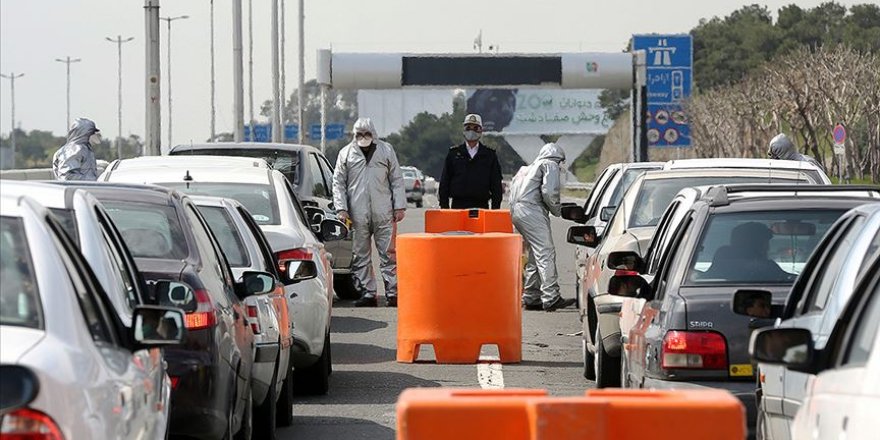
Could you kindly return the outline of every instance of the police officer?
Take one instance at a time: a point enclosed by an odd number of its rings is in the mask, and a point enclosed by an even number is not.
[[[451,208],[458,209],[489,208],[491,203],[491,209],[500,209],[503,194],[501,169],[496,152],[479,141],[482,135],[482,121],[480,115],[474,114],[468,114],[463,122],[465,143],[451,147],[448,153],[440,179],[439,192],[439,202],[442,209],[450,208],[450,198],[452,199]]]

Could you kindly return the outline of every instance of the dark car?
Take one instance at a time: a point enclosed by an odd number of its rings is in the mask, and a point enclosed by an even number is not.
[[[304,208],[321,208],[327,218],[336,218],[332,197],[333,167],[321,151],[308,145],[263,143],[207,143],[197,144],[177,145],[170,150],[169,155],[194,155],[255,157],[265,159],[272,168],[282,172],[292,185]],[[352,249],[351,235],[342,240],[324,243],[327,250],[333,255],[332,264],[334,275],[334,288],[338,296],[343,299],[359,299],[359,294],[354,287],[351,271]]]
[[[841,186],[807,185],[723,185],[710,188],[678,220],[674,228],[658,225],[664,249],[651,249],[665,255],[657,265],[650,265],[653,255],[642,256],[630,251],[609,254],[607,265],[617,271],[609,284],[609,293],[625,297],[621,310],[622,354],[621,379],[623,387],[664,389],[709,387],[726,389],[739,398],[746,407],[750,430],[755,425],[755,376],[748,350],[749,335],[754,328],[771,323],[772,308],[779,308],[814,248],[835,221],[849,209],[869,201],[864,192]],[[733,297],[750,299],[748,306],[767,319],[751,318],[734,313]],[[769,293],[773,303],[759,301]],[[676,221],[669,214],[663,221]]]
[[[251,431],[251,372],[254,356],[254,338],[247,319],[247,311],[241,299],[251,294],[268,292],[247,291],[247,286],[257,285],[275,287],[270,275],[259,272],[246,273],[241,283],[235,283],[227,261],[209,227],[194,203],[176,191],[161,187],[123,184],[101,184],[67,183],[85,189],[101,201],[123,238],[145,280],[170,279],[188,284],[193,288],[154,292],[152,300],[161,305],[172,305],[184,309],[187,334],[180,346],[170,347],[164,351],[172,384],[171,401],[171,434],[210,439],[229,438],[237,431]],[[253,283],[251,276],[267,276],[271,281]]]

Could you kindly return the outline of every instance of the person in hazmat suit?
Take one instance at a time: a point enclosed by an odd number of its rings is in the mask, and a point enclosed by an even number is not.
[[[769,159],[786,160],[805,161],[815,165],[820,169],[824,171],[824,167],[815,159],[806,155],[800,154],[795,146],[788,136],[784,134],[779,134],[770,141],[768,151],[768,155]]]
[[[538,310],[553,311],[571,306],[575,302],[575,298],[565,299],[561,298],[556,263],[556,252],[551,232],[550,215],[561,216],[561,176],[565,172],[562,166],[565,160],[565,152],[553,142],[543,146],[534,162],[530,165],[522,168],[512,180],[509,199],[512,221],[516,229],[524,237],[528,258],[524,271],[523,306],[528,310]]]
[[[393,146],[378,139],[374,125],[369,118],[359,118],[353,125],[354,139],[339,152],[333,178],[333,197],[335,208],[340,219],[345,222],[351,221],[353,234],[352,269],[356,288],[362,295],[355,305],[359,307],[377,307],[375,276],[373,272],[371,240],[375,242],[380,260],[380,270],[384,283],[387,307],[397,307],[397,268],[395,242],[396,223],[403,220],[407,203],[402,172]]]
[[[67,141],[53,156],[53,173],[56,180],[77,180],[96,181],[98,177],[96,158],[92,146],[100,144],[101,140],[100,131],[92,120],[84,118],[77,118],[69,129]]]

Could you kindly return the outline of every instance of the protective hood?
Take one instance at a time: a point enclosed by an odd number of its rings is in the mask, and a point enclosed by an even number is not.
[[[77,118],[70,127],[67,139],[67,144],[88,144],[89,138],[91,135],[99,131],[94,122],[86,118]]]
[[[369,131],[372,135],[373,139],[377,139],[379,137],[377,133],[374,124],[370,118],[360,118],[356,120],[353,126],[353,140],[356,133],[358,132]]]
[[[565,161],[565,152],[559,146],[554,143],[546,143],[541,149],[536,159],[536,162],[546,159],[548,160],[552,160],[558,163]]]
[[[801,156],[792,142],[785,134],[779,134],[770,141],[769,150],[771,157],[783,160],[802,160]]]

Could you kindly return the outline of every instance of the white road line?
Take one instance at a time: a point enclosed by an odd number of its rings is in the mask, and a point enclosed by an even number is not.
[[[501,360],[496,356],[481,356],[477,367],[478,381],[482,389],[504,389],[504,381],[502,369],[502,365],[499,361]]]

